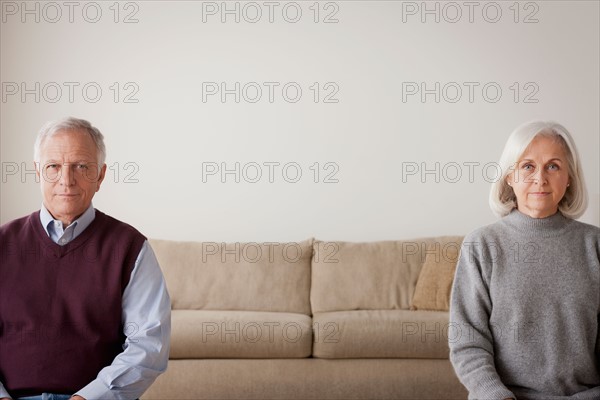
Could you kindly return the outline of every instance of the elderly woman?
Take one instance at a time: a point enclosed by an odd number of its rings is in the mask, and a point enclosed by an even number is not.
[[[458,377],[469,392],[469,399],[600,399],[600,228],[576,221],[587,207],[587,195],[578,153],[572,138],[564,126],[549,122],[532,122],[518,127],[510,136],[501,157],[502,178],[494,183],[490,195],[491,208],[501,219],[495,223],[476,230],[467,236],[463,243],[451,295],[450,324],[458,333],[450,342],[450,358]]]

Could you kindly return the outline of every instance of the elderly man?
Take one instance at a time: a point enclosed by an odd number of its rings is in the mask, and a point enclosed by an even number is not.
[[[99,189],[106,173],[104,136],[86,120],[67,118],[47,124],[39,133],[34,148],[34,158],[43,196],[42,210],[0,226],[0,399],[137,399],[167,367],[170,333],[170,300],[159,265],[146,238],[134,228],[95,209],[91,199]]]

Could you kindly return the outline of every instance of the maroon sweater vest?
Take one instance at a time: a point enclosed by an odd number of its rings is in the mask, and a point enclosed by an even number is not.
[[[6,224],[0,227],[0,379],[11,396],[16,397],[40,394],[44,392],[72,394],[94,380],[101,369],[111,364],[114,358],[123,351],[122,296],[131,274],[137,257],[146,238],[132,227],[96,210],[95,219],[79,236],[65,246],[59,246],[49,238],[40,222],[39,211]]]

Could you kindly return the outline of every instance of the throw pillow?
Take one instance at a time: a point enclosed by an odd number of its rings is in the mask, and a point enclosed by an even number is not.
[[[413,299],[411,310],[449,311],[449,306],[451,289],[454,277],[459,250],[457,246],[449,246],[440,250],[429,249],[417,282]]]

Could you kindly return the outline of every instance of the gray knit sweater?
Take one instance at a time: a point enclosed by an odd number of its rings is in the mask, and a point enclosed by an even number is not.
[[[479,229],[466,236],[463,243],[452,290],[449,329],[450,358],[458,377],[469,392],[469,399],[502,399],[507,398],[544,400],[565,399],[600,399],[600,228],[564,217],[560,212],[546,218],[534,219],[514,209],[510,214],[495,223]]]

